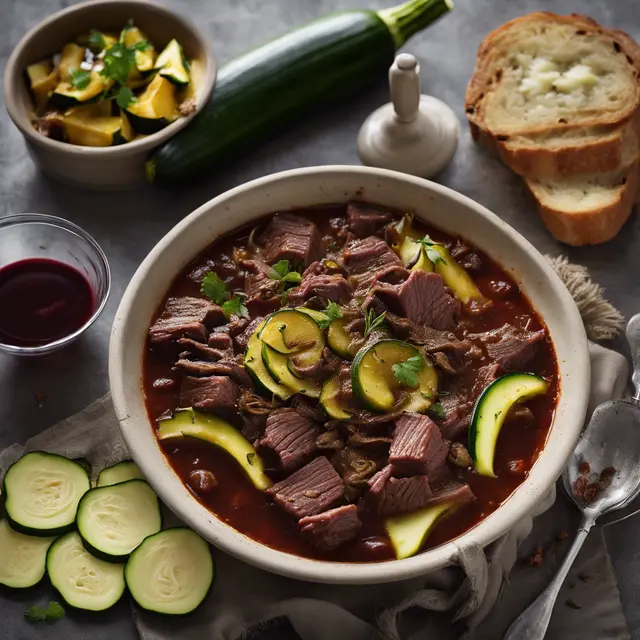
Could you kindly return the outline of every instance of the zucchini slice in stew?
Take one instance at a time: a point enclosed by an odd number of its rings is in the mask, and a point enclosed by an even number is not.
[[[206,415],[192,409],[183,409],[175,412],[174,416],[159,423],[157,433],[159,440],[164,440],[179,437],[193,437],[210,443],[223,449],[237,461],[253,483],[256,488],[264,490],[272,485],[271,480],[265,475],[262,461],[253,447],[240,431],[223,420],[213,415]]]
[[[172,39],[165,48],[158,56],[155,64],[155,68],[158,72],[160,76],[164,77],[175,85],[183,86],[188,84],[190,80],[189,66],[184,56],[182,48],[176,39]]]
[[[132,461],[123,461],[112,466],[106,468],[101,471],[97,478],[97,487],[108,486],[134,479],[144,479],[144,476],[137,465]]]
[[[96,71],[91,71],[89,84],[84,89],[75,89],[72,84],[65,82],[60,82],[51,95],[51,101],[52,105],[60,109],[67,109],[76,105],[85,104],[99,100],[102,94],[113,84],[113,80],[106,78]]]
[[[163,531],[147,538],[131,555],[125,567],[126,584],[136,604],[146,610],[166,615],[183,615],[193,612],[205,599],[213,584],[215,571],[211,550],[208,544],[193,531],[185,527],[175,527]]]
[[[319,397],[321,389],[320,385],[317,381],[301,378],[294,375],[289,368],[289,362],[290,356],[279,353],[273,349],[263,341],[261,351],[262,360],[268,372],[276,383],[280,384],[290,389],[292,393],[301,393],[309,397],[314,398]],[[295,353],[290,357],[295,357]]]
[[[296,310],[307,315],[313,319],[317,323],[326,321],[328,318],[326,314],[321,311],[316,310],[304,307],[298,307]]]
[[[413,512],[387,518],[384,523],[385,528],[389,537],[397,559],[403,559],[413,556],[418,552],[433,529],[440,517],[451,507],[451,503],[442,503]]]
[[[353,360],[353,354],[350,353],[348,349],[351,342],[351,336],[345,329],[345,321],[343,318],[339,318],[332,321],[327,332],[327,343],[331,350],[341,357],[349,360]]]
[[[29,82],[30,89],[33,95],[37,112],[41,113],[46,105],[52,92],[55,90],[59,82],[59,76],[51,61],[47,60],[28,66],[26,71]]]
[[[71,82],[72,76],[72,72],[80,69],[80,65],[84,61],[85,53],[85,48],[74,43],[67,43],[62,48],[60,61],[58,69],[59,73],[60,81],[65,82]]]
[[[264,365],[262,357],[262,343],[258,336],[266,321],[258,326],[253,334],[249,339],[244,359],[244,365],[256,384],[256,389],[261,393],[269,397],[273,395],[283,400],[285,400],[291,396],[293,392],[286,387],[276,382],[271,376]]]
[[[324,382],[319,399],[320,404],[328,416],[336,420],[347,421],[351,419],[351,414],[341,398],[339,381],[337,376],[333,376]]]
[[[144,91],[138,97],[137,101],[129,105],[126,110],[129,119],[134,130],[142,134],[152,134],[167,126],[179,117],[174,87],[170,82],[160,75],[156,75]]]
[[[447,248],[439,244],[435,244],[431,247],[443,258],[435,263],[435,269],[443,278],[445,284],[452,290],[454,294],[463,304],[467,304],[473,300],[483,302],[487,300],[481,293],[473,280],[462,266],[459,265],[451,255]]]
[[[351,376],[354,394],[369,409],[380,412],[388,412],[396,408],[413,412],[425,412],[431,404],[437,390],[437,374],[431,362],[424,358],[422,352],[412,345],[398,340],[382,340],[360,350],[351,365]],[[399,381],[394,372],[394,365],[400,365],[412,358],[416,358],[419,368],[417,372],[417,386],[411,387]],[[407,395],[406,399],[402,402],[402,395]]]
[[[509,411],[514,404],[525,401],[530,398],[547,392],[549,385],[543,378],[529,373],[510,373],[499,378],[489,385],[480,396],[475,407],[469,432],[469,451],[475,462],[475,469],[478,474],[486,476],[495,477],[493,467],[496,443],[502,426]]]
[[[156,58],[156,54],[155,50],[145,35],[135,25],[129,24],[121,31],[120,40],[126,47],[131,47],[142,42],[146,42],[147,46],[142,50],[136,50],[135,55],[135,64],[137,71],[144,75],[153,71]]]
[[[289,309],[276,312],[269,317],[260,334],[260,340],[276,351],[283,354],[296,354],[298,364],[302,366],[316,362],[321,356],[325,344],[324,333],[313,319],[306,313]]]
[[[90,488],[89,476],[83,466],[74,461],[56,454],[34,451],[25,455],[9,467],[3,482],[3,494],[5,498],[5,510],[7,518],[12,528],[27,535],[44,536],[58,535],[74,528],[77,510],[81,498]]]

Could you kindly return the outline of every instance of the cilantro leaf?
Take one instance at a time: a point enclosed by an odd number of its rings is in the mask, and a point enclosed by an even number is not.
[[[115,99],[118,106],[122,109],[126,109],[132,102],[137,102],[137,98],[133,93],[131,89],[125,86],[121,86],[116,95],[115,94]]]
[[[373,331],[378,328],[382,328],[384,326],[386,311],[378,316],[376,316],[374,309],[370,308],[365,315],[365,326],[364,337],[366,337]]]
[[[280,260],[271,267],[269,269],[268,275],[270,279],[277,280],[282,280],[289,272],[289,267],[290,265],[288,260]]]
[[[24,617],[30,622],[35,622],[45,620],[46,618],[45,612],[43,608],[37,605],[32,605],[26,609],[24,613]]]
[[[248,317],[248,310],[239,297],[234,296],[222,304],[222,309],[224,314],[228,318],[234,315],[240,317]]]
[[[73,69],[71,72],[71,85],[76,89],[82,90],[86,88],[89,84],[91,79],[91,75],[89,71],[80,69]]]
[[[219,305],[229,300],[230,296],[225,282],[213,271],[209,271],[205,275],[201,285],[201,293],[202,293],[214,302]]]
[[[442,406],[440,402],[436,402],[429,407],[427,411],[433,415],[437,418],[442,419],[442,420],[446,418],[446,412]]]
[[[47,606],[44,612],[47,621],[53,622],[60,619],[64,617],[65,611],[63,607],[57,602],[51,601]]]
[[[104,67],[102,74],[108,77],[123,85],[127,82],[129,74],[135,63],[135,49],[127,47],[122,43],[118,43],[107,49],[103,59]]]
[[[441,262],[446,264],[446,262],[440,253],[435,249],[433,247],[440,244],[435,242],[427,235],[422,238],[415,241],[421,245],[426,254],[427,258],[434,264]]]
[[[100,52],[106,48],[106,42],[103,34],[95,29],[91,29],[88,38],[88,45],[91,50]]]
[[[302,277],[300,273],[295,271],[291,271],[283,276],[282,280],[284,283],[296,285],[301,283]]]
[[[326,318],[317,321],[318,326],[322,329],[328,328],[331,323],[335,320],[343,317],[343,315],[338,304],[334,302],[329,301],[325,310],[324,311]]]
[[[411,387],[417,387],[419,382],[418,375],[424,365],[424,358],[420,355],[409,357],[405,362],[397,363],[392,365],[392,370],[395,378],[400,384]]]
[[[147,40],[142,40],[132,45],[132,48],[136,51],[144,51],[150,48],[151,46],[150,42]]]

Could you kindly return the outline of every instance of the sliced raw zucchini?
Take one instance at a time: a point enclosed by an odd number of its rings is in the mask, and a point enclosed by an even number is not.
[[[272,485],[271,480],[265,475],[262,461],[255,450],[242,433],[231,425],[217,417],[199,412],[192,409],[177,410],[171,419],[161,421],[158,426],[157,435],[160,440],[181,437],[193,437],[210,443],[223,449],[237,461],[258,489],[263,490]]]
[[[13,530],[6,520],[0,520],[0,585],[18,589],[31,587],[37,584],[44,577],[47,552],[55,537],[36,537],[23,534]]]
[[[397,559],[402,559],[410,557],[416,554],[424,543],[438,520],[450,507],[451,503],[443,503],[435,506],[425,508],[411,513],[390,517],[385,520],[384,525],[389,537]]]
[[[298,365],[303,366],[315,363],[321,356],[325,344],[324,333],[313,319],[306,313],[295,310],[282,310],[273,314],[267,320],[259,336],[261,341],[279,353],[284,354],[296,354]]]
[[[49,549],[46,561],[47,573],[52,584],[68,605],[80,609],[92,611],[103,611],[116,604],[125,592],[124,565],[104,561],[93,556],[83,547],[82,540],[77,532],[71,532],[53,542]]]
[[[172,39],[162,52],[158,56],[155,64],[155,68],[158,72],[160,76],[164,77],[175,85],[183,86],[188,84],[190,80],[189,66],[184,56],[181,46],[176,39]]]
[[[316,310],[303,307],[298,307],[296,310],[307,315],[317,322],[323,322],[327,320],[327,315],[321,311]]]
[[[75,145],[94,147],[104,147],[113,146],[122,143],[124,140],[121,134],[122,126],[122,118],[119,116],[99,117],[87,118],[75,116],[64,116],[64,128],[66,136],[69,142]]]
[[[351,342],[351,336],[345,329],[346,322],[343,318],[339,318],[332,321],[327,332],[327,342],[329,347],[338,355],[349,360],[353,359],[353,354],[350,353],[348,349]]]
[[[354,393],[363,404],[374,411],[387,412],[395,408],[415,412],[425,412],[431,404],[437,388],[437,375],[434,367],[415,346],[398,340],[382,340],[360,350],[351,365],[351,376]],[[414,388],[410,388],[398,381],[394,374],[393,365],[404,363],[415,356],[421,359],[420,369],[417,375],[418,385]],[[406,400],[398,405],[400,394],[409,392]]]
[[[126,583],[133,598],[140,607],[150,611],[167,615],[185,615],[195,610],[206,598],[213,584],[214,578],[214,563],[209,545],[193,531],[184,526],[168,529],[147,538],[131,555],[126,565],[125,572]]]
[[[289,368],[289,364],[290,356],[278,352],[262,341],[261,355],[265,367],[275,382],[288,388],[294,393],[302,393],[309,397],[314,398],[319,397],[321,389],[320,383],[313,380],[301,378],[294,375]],[[299,354],[291,354],[294,357]]]
[[[28,453],[10,467],[4,477],[3,490],[6,499],[5,506],[6,515],[12,528],[28,535],[43,536],[57,535],[73,529],[79,502],[82,497],[90,488],[89,476],[81,465],[60,455],[37,451]]]
[[[543,378],[529,373],[510,373],[499,378],[489,385],[480,396],[475,407],[469,432],[468,449],[475,462],[475,471],[481,475],[495,477],[493,466],[497,440],[502,426],[509,411],[515,403],[526,401],[530,398],[547,392],[549,385]]]
[[[136,70],[143,74],[153,71],[156,58],[156,54],[155,50],[145,35],[141,32],[139,28],[129,23],[122,31],[120,37],[120,41],[127,47],[131,47],[141,42],[146,42],[148,46],[143,50],[136,50],[135,55]]]
[[[266,321],[259,325],[254,333],[249,340],[244,359],[244,365],[247,370],[255,381],[257,390],[265,395],[274,395],[279,398],[285,400],[292,395],[292,391],[286,387],[275,382],[267,370],[262,359],[262,343],[258,336]]]
[[[52,105],[60,109],[67,109],[74,106],[99,100],[104,92],[113,84],[113,80],[106,78],[96,71],[91,71],[89,84],[84,89],[75,89],[72,84],[65,82],[60,82],[51,95],[51,101]]]
[[[160,531],[162,524],[160,505],[157,495],[145,480],[134,479],[108,486],[96,487],[85,494],[79,504],[76,521],[77,528],[86,549],[96,557],[111,562],[124,562],[133,550],[141,543],[143,539]]]
[[[46,60],[27,67],[27,74],[29,81],[30,89],[34,97],[37,112],[41,113],[49,100],[50,96],[58,84],[59,80],[57,69],[54,69],[52,62],[50,60]]]
[[[108,486],[124,482],[135,479],[144,479],[144,476],[137,465],[131,461],[123,461],[112,466],[103,469],[99,474],[97,480],[97,487]]]
[[[174,87],[169,81],[160,75],[156,75],[137,100],[128,106],[126,111],[134,131],[145,134],[152,134],[167,126],[179,117]]]
[[[68,83],[71,82],[72,76],[72,71],[80,69],[80,64],[84,61],[85,55],[85,48],[74,43],[67,43],[62,47],[60,63],[58,67],[60,79],[60,81]]]
[[[323,385],[319,400],[320,404],[323,408],[329,417],[338,420],[348,421],[352,416],[344,402],[342,400],[340,394],[340,387],[338,377],[334,376],[326,381]]]

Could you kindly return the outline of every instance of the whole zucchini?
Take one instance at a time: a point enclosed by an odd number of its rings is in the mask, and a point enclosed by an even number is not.
[[[353,94],[371,82],[385,76],[394,59],[395,51],[417,32],[428,26],[452,7],[451,0],[408,0],[404,4],[381,11],[361,10],[335,14],[312,22],[282,37],[251,51],[223,67],[220,71],[211,101],[189,126],[157,150],[147,164],[147,179],[161,185],[177,185],[194,181],[270,136],[312,107],[325,105]]]

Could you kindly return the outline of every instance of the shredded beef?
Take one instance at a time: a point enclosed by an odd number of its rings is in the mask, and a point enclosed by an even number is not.
[[[241,332],[234,337],[235,342],[241,350],[245,350],[251,337],[253,335],[257,328],[264,319],[264,317],[257,317],[247,324]]]
[[[181,359],[176,362],[176,368],[187,375],[199,377],[212,376],[228,376],[239,385],[249,390],[253,390],[253,382],[245,367],[232,360],[221,360],[217,362],[197,361],[185,359]]]
[[[234,416],[237,412],[237,405],[240,394],[240,387],[227,376],[196,377],[188,376],[183,376],[180,392],[180,407],[184,408],[191,407],[215,413],[227,418]]]
[[[535,357],[539,343],[544,340],[546,334],[543,330],[532,332],[519,329],[508,323],[499,328],[481,333],[469,334],[468,338],[483,344],[490,359],[500,364],[505,370],[522,369]]]
[[[315,404],[313,400],[310,399],[303,394],[296,394],[290,398],[289,405],[297,411],[302,416],[318,423],[323,423],[326,419],[326,415],[319,405]]]
[[[280,307],[281,281],[269,277],[269,265],[265,262],[261,260],[241,260],[240,265],[245,271],[245,293],[247,297],[245,304],[249,312],[252,316],[259,315],[263,316],[276,310]]]
[[[460,482],[456,480],[451,481],[435,490],[432,496],[425,506],[432,506],[446,502],[450,502],[456,505],[461,506],[475,500],[476,498],[468,484]]]
[[[322,551],[332,550],[354,538],[360,531],[362,524],[358,515],[358,508],[354,505],[347,505],[338,507],[317,515],[301,518],[299,522],[300,531],[304,537],[308,539],[312,546]]]
[[[347,225],[350,231],[359,237],[375,235],[382,230],[384,226],[393,220],[393,214],[387,210],[380,209],[372,205],[360,202],[351,202],[347,204]]]
[[[208,346],[221,352],[227,352],[231,355],[233,355],[233,344],[232,337],[228,333],[218,332],[214,332],[209,335],[208,342]]]
[[[322,274],[320,275],[311,275],[304,277],[300,285],[290,290],[287,299],[290,304],[294,305],[300,305],[311,298],[316,297],[326,301],[332,301],[338,303],[348,302],[352,294],[352,288],[342,275],[338,274],[332,274],[328,275]]]
[[[184,336],[190,337],[200,341],[206,342],[209,328],[225,322],[224,315],[220,307],[207,300],[193,297],[171,297],[167,301],[161,315],[154,323],[149,330],[149,340],[152,345],[166,344]]]
[[[195,358],[199,360],[215,362],[229,355],[227,351],[214,348],[203,343],[189,338],[180,338],[176,341],[181,350],[180,357],[185,358]]]
[[[271,264],[283,259],[287,259],[295,265],[302,265],[306,267],[313,262],[322,258],[324,250],[321,236],[315,224],[303,217],[285,213],[281,213],[273,216],[264,234],[262,252],[265,260]]]

